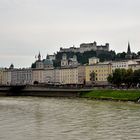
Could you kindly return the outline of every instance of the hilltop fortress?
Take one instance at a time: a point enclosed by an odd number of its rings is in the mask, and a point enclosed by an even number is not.
[[[61,53],[68,52],[76,52],[74,53],[78,52],[83,53],[87,51],[109,51],[109,43],[107,43],[104,45],[97,45],[97,43],[95,42],[91,43],[86,43],[80,44],[80,48],[76,48],[75,46],[68,48],[63,48],[61,47],[59,52],[63,52]]]

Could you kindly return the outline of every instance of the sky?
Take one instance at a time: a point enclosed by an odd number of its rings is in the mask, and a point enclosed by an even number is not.
[[[0,67],[9,67],[10,64],[13,63],[15,67],[30,67],[31,63],[35,61],[35,56],[40,52],[43,58],[45,58],[47,54],[52,54],[55,52],[59,51],[60,47],[66,48],[70,47],[74,45],[78,48],[81,43],[90,43],[96,41],[98,45],[103,45],[106,43],[110,43],[110,50],[114,50],[117,52],[122,52],[127,50],[127,45],[129,40],[131,46],[131,50],[134,52],[140,51],[140,0],[0,0]]]

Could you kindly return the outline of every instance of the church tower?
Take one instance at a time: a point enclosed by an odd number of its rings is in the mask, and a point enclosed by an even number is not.
[[[128,59],[132,59],[132,55],[130,45],[129,41],[128,44],[128,45],[126,57]]]
[[[38,58],[38,60],[36,62],[36,68],[39,69],[43,69],[44,67],[44,65],[41,59],[41,55],[39,51]]]
[[[38,57],[38,61],[41,61],[41,55],[39,51]]]
[[[128,45],[127,54],[131,54],[130,43],[128,41]]]
[[[65,52],[62,57],[61,63],[61,67],[69,66],[68,65],[67,54],[66,56]]]

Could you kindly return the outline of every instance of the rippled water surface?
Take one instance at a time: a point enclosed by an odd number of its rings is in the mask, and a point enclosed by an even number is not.
[[[140,105],[132,103],[113,102],[107,101],[95,101],[83,99],[76,99],[54,98],[22,97],[0,97],[0,140],[125,140],[140,139]]]

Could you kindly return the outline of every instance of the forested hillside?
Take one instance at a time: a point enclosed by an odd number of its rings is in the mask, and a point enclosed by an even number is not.
[[[103,61],[116,60],[122,60],[126,59],[126,54],[125,52],[119,53],[116,54],[116,52],[111,50],[112,51],[107,52],[109,51],[89,51],[82,53],[78,52],[76,53],[72,52],[68,52],[64,53],[67,55],[67,58],[72,58],[75,54],[77,57],[77,59],[80,64],[84,64],[88,63],[88,59],[92,57],[98,57],[102,63]],[[63,53],[61,52],[57,52],[56,56],[56,60],[54,61],[54,65],[55,67],[59,67],[60,66]],[[138,58],[140,57],[140,53],[139,51],[136,55],[136,53],[132,53],[132,57],[133,59]]]

